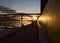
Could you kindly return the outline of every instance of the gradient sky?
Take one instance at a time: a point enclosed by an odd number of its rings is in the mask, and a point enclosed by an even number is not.
[[[1,6],[5,6],[15,10],[18,12],[31,13],[40,13],[40,0],[0,0],[0,4]]]

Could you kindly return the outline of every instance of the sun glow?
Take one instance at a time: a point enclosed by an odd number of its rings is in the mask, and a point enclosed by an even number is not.
[[[39,17],[38,21],[44,22],[45,23],[49,21],[50,19],[51,21],[51,17],[46,15],[47,16],[43,16]]]
[[[34,16],[31,18],[35,21],[38,19],[36,18],[38,17]]]

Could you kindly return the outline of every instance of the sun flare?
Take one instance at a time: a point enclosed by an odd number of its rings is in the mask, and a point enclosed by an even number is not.
[[[35,16],[32,18],[35,22],[37,19],[37,17]]]

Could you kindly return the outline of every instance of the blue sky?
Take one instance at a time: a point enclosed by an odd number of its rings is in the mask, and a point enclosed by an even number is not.
[[[0,0],[0,4],[1,6],[5,6],[15,10],[18,12],[31,13],[40,13],[40,6],[41,8],[40,4],[40,0]]]

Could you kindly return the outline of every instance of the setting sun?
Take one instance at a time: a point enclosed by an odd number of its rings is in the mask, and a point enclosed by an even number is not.
[[[34,15],[33,20],[36,21],[37,19],[36,15],[35,17]]]

